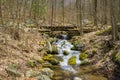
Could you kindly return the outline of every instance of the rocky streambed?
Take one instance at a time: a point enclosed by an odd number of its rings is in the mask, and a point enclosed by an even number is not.
[[[52,68],[55,73],[54,78],[53,76],[52,80],[108,80],[102,75],[98,75],[94,74],[95,72],[95,67],[89,64],[88,56],[87,52],[82,52],[84,49],[84,45],[81,43],[73,43],[68,40],[67,41],[68,37],[67,35],[61,35],[61,37],[54,40],[50,43],[51,42],[46,43],[48,44],[49,51],[47,52],[50,53],[46,56],[46,60],[48,59],[48,61],[54,65]],[[50,55],[54,56],[55,59],[51,58]],[[47,58],[49,57],[49,59]]]

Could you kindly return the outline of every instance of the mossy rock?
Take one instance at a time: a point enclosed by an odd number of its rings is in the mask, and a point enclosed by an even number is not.
[[[68,60],[68,64],[71,65],[76,65],[76,58],[77,57],[73,56]]]
[[[50,54],[58,54],[58,50],[57,45],[52,45],[52,53]]]
[[[40,47],[41,45],[44,46],[46,45],[46,41],[40,41],[39,43]]]
[[[82,53],[79,55],[79,59],[83,61],[84,60],[88,58],[88,54],[84,53]]]
[[[27,65],[30,67],[35,67],[36,66],[36,62],[31,60],[27,62]]]
[[[51,58],[49,62],[53,65],[58,65],[59,63],[59,61],[57,59],[53,58]]]
[[[53,66],[51,63],[48,62],[46,62],[42,64],[42,67],[47,68],[51,68],[52,70]]]
[[[53,55],[49,54],[48,54],[42,58],[44,59],[42,60],[49,61],[52,57],[53,59]]]
[[[52,55],[48,54],[48,55],[43,57],[43,60],[50,62],[52,65],[58,65],[59,64],[59,60],[55,59]]]
[[[47,51],[48,54],[58,54],[58,50],[57,45],[51,45]],[[50,43],[49,42],[49,44],[50,44]]]
[[[63,54],[65,55],[69,55],[69,52],[65,50],[64,50]]]
[[[80,65],[86,65],[91,64],[87,61],[82,61]]]
[[[75,46],[78,44],[80,44],[80,42],[79,41],[75,41],[71,43]]]
[[[111,33],[112,29],[112,27],[111,27],[107,28],[107,29],[96,32],[96,35],[103,35]]]

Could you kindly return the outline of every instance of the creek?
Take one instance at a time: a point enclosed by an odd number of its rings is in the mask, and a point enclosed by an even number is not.
[[[62,58],[62,61],[60,61],[60,65],[56,67],[54,67],[55,76],[54,76],[53,80],[108,80],[102,75],[96,75],[92,73],[95,73],[91,70],[94,70],[94,67],[90,66],[91,65],[85,66],[80,66],[80,64],[84,61],[80,61],[79,56],[81,53],[80,51],[76,50],[72,50],[70,49],[74,47],[74,45],[66,39],[69,37],[66,35],[62,35],[62,37],[58,38],[57,41],[54,41],[53,44],[57,45],[58,50],[58,54],[55,56]],[[75,65],[71,65],[68,63],[70,58],[74,56],[75,57],[76,57],[75,61],[76,63]],[[68,52],[67,56],[66,54],[65,56],[64,51]],[[88,59],[83,60],[86,61],[88,61]]]

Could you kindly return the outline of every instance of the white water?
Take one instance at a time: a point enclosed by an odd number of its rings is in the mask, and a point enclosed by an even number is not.
[[[66,40],[67,35],[66,37],[64,34],[63,38],[64,36],[64,39],[59,39],[55,44],[57,45],[58,49],[58,54],[59,52],[58,56],[62,57],[63,61],[60,62],[60,65],[62,69],[70,71],[76,73],[77,72],[72,66],[68,64],[68,60],[73,56],[77,57],[76,58],[76,63],[78,66],[81,62],[79,59],[79,57],[80,51],[71,50],[71,49],[73,46],[71,43]],[[69,55],[64,55],[63,52],[65,51],[69,52]]]

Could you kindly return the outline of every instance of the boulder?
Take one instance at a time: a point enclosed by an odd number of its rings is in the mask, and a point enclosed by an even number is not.
[[[63,54],[65,55],[69,55],[69,52],[65,50],[64,50]]]
[[[52,65],[58,65],[59,64],[59,60],[58,60],[51,55],[49,54],[45,56],[44,55],[43,60],[50,62]]]
[[[45,75],[51,78],[52,78],[54,74],[54,70],[53,72],[50,68],[45,68],[41,70],[41,74]]]
[[[68,60],[68,64],[71,65],[76,65],[76,58],[77,57],[73,56]]]
[[[79,59],[83,61],[84,60],[88,58],[88,54],[82,53],[79,55]]]

